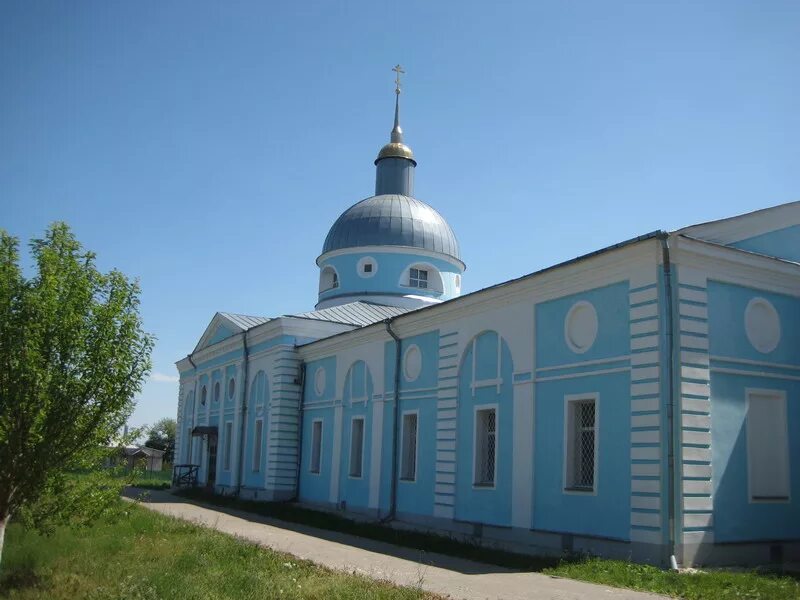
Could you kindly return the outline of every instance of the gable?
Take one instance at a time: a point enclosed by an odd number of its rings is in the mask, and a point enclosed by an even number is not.
[[[193,353],[233,336],[245,330],[236,324],[221,313],[216,313],[202,335],[195,348]]]
[[[218,342],[228,338],[234,335],[235,333],[231,328],[222,324],[218,325],[209,339],[206,345],[212,345]]]
[[[778,257],[797,262],[800,262],[800,225],[793,225],[778,230],[751,237],[731,244],[734,247],[761,254]]]
[[[800,262],[800,201],[785,204],[733,217],[687,227],[676,232],[691,237],[783,259]]]

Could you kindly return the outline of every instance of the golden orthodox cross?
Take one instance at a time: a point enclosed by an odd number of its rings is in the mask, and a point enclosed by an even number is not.
[[[396,81],[395,79],[396,87],[396,94],[400,94],[401,90],[401,86],[400,75],[406,73],[399,64],[392,69],[396,74]]]

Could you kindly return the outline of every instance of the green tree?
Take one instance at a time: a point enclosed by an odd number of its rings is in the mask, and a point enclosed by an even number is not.
[[[102,484],[100,474],[78,477],[72,473],[96,465],[133,410],[134,399],[149,371],[153,338],[143,331],[139,310],[139,286],[116,270],[102,274],[96,267],[94,254],[84,250],[65,223],[54,223],[43,238],[31,240],[30,246],[36,273],[26,279],[19,262],[18,240],[0,229],[0,558],[6,524],[13,514],[44,530],[56,522],[86,522],[107,511],[118,496],[119,488]]]
[[[165,451],[164,457],[164,461],[168,463],[172,463],[173,459],[175,444],[177,423],[175,419],[167,417],[159,420],[148,430],[148,438],[145,443],[145,446]]]

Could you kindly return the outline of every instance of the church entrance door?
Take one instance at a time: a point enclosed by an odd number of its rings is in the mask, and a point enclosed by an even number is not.
[[[206,485],[213,488],[215,484],[216,480],[217,447],[217,435],[209,435],[208,444],[208,475]]]

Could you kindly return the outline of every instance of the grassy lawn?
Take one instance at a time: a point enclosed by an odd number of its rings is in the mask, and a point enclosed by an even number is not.
[[[665,571],[656,567],[625,562],[581,557],[556,558],[531,556],[506,552],[459,541],[448,537],[396,529],[369,522],[359,522],[328,513],[306,509],[292,503],[270,503],[249,501],[210,494],[200,489],[190,489],[179,492],[183,497],[219,506],[233,508],[280,519],[422,550],[455,556],[516,569],[541,572],[549,575],[582,580],[605,585],[658,593],[690,600],[800,600],[800,578],[766,572],[739,572],[716,570],[693,574]]]
[[[362,577],[333,572],[287,555],[260,548],[223,534],[169,518],[132,505],[124,518],[114,523],[100,522],[85,530],[59,529],[53,536],[45,538],[23,529],[20,524],[11,524],[8,529],[2,565],[0,569],[0,598],[48,600],[158,600],[164,598],[188,599],[341,598],[411,599],[436,597],[410,588],[399,588]]]

